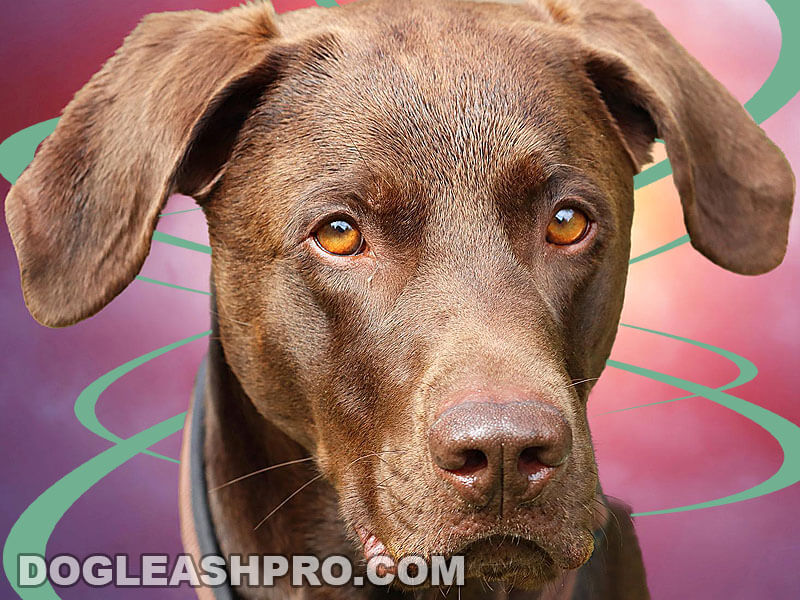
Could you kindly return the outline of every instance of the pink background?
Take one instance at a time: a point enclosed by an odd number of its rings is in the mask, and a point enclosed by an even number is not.
[[[0,535],[2,539],[25,508],[53,482],[110,445],[84,429],[74,418],[73,403],[79,392],[95,378],[130,359],[208,328],[207,297],[136,282],[101,314],[68,330],[47,330],[34,322],[23,306],[13,250],[3,222],[0,238],[0,310],[4,316],[1,389]],[[608,415],[606,411],[687,395],[681,390],[609,368],[590,399],[591,419],[604,488],[640,512],[710,500],[751,487],[775,473],[783,457],[776,441],[754,423],[706,400],[698,398]],[[759,377],[731,393],[799,423],[797,290],[800,271],[800,243],[795,222],[786,262],[777,271],[757,278],[735,276],[714,266],[686,245],[631,267],[623,322],[707,342],[747,357],[759,367]],[[738,504],[673,515],[640,517],[637,524],[654,598],[800,598],[800,573],[796,559],[800,543],[800,488],[796,487]],[[140,0],[134,3],[104,0],[5,2],[1,24],[0,140],[31,124],[57,116],[76,90],[93,74],[146,12],[189,8],[222,9],[231,4],[223,0]],[[98,483],[67,512],[52,536],[47,553],[180,553],[177,517],[177,466],[141,454]],[[776,18],[764,0],[647,0],[648,4],[682,43],[744,103],[755,93],[776,63],[781,39]],[[140,368],[110,387],[99,400],[98,418],[113,431],[125,437],[186,409],[194,373],[206,344],[198,340]],[[623,328],[611,357],[714,387],[733,379],[738,372],[728,360],[683,343]],[[685,234],[676,192],[669,178],[637,192],[632,255],[636,256]],[[208,289],[208,261],[205,255],[156,243],[141,274],[188,287]],[[800,101],[797,97],[763,125],[770,136],[784,150],[797,171],[800,166]],[[163,218],[158,230],[205,243],[203,217],[197,212]],[[58,591],[63,598],[153,597],[154,591],[125,589],[88,590],[80,587]],[[177,457],[180,435],[174,435],[155,449]],[[155,592],[159,598],[193,598],[189,588]],[[309,5],[310,1],[275,0],[278,11]],[[177,198],[166,210],[191,208],[186,199]],[[14,593],[0,574],[0,598]],[[0,196],[10,187],[2,181]]]

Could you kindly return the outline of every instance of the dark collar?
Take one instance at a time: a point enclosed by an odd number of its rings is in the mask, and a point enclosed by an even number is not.
[[[194,389],[192,410],[190,412],[190,422],[188,426],[189,438],[189,470],[191,513],[200,555],[196,559],[209,555],[222,555],[211,517],[207,493],[207,485],[205,471],[204,435],[205,431],[205,392],[208,357],[201,364],[196,376]],[[214,600],[236,600],[238,596],[227,580],[223,585],[213,588]]]

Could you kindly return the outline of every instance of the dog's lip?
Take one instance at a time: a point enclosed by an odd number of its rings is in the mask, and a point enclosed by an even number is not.
[[[541,546],[532,539],[514,536],[509,538],[508,534],[489,532],[484,532],[464,540],[455,551],[448,553],[452,555],[467,553],[478,546],[488,546],[503,547],[508,543],[517,546],[525,546],[542,550]],[[361,543],[363,555],[366,561],[378,556],[388,557],[394,562],[395,560],[383,542],[373,533],[363,527],[354,527]]]
[[[385,545],[377,536],[363,527],[356,527],[355,530],[361,542],[365,560],[368,562],[374,558],[380,556],[386,557],[391,561],[388,565],[388,561],[382,565],[383,569],[390,572],[395,569],[395,562]]]
[[[477,550],[484,550],[494,548],[498,550],[508,548],[524,548],[530,550],[544,551],[543,547],[536,541],[530,538],[488,531],[475,535],[461,541],[460,545],[451,553],[454,555],[469,555],[473,553]]]
[[[364,555],[367,560],[377,555],[388,554],[385,545],[372,533],[365,528],[361,527],[357,527],[356,532],[361,542]]]

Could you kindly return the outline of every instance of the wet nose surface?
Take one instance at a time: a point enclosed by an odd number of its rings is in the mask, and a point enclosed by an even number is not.
[[[559,410],[553,406],[539,401],[509,402],[484,401],[463,401],[445,411],[433,424],[429,433],[430,452],[436,473],[451,484],[462,498],[480,508],[497,499],[502,513],[503,505],[509,508],[534,498],[542,491],[558,467],[566,461],[572,447],[572,438],[569,425]]]

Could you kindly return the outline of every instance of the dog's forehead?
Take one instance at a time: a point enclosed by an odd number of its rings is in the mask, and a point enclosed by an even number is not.
[[[577,65],[574,49],[534,12],[518,6],[464,2],[392,2],[366,0],[332,12],[331,21],[320,24],[327,11],[285,15],[282,25],[290,38],[301,39],[299,57],[287,79],[277,112],[290,115],[288,136],[310,144],[318,168],[341,170],[369,162],[373,172],[383,166],[391,174],[400,172],[408,179],[452,189],[453,183],[485,187],[519,175],[546,177],[550,170],[591,154],[598,137],[590,135],[585,107],[590,86]]]

